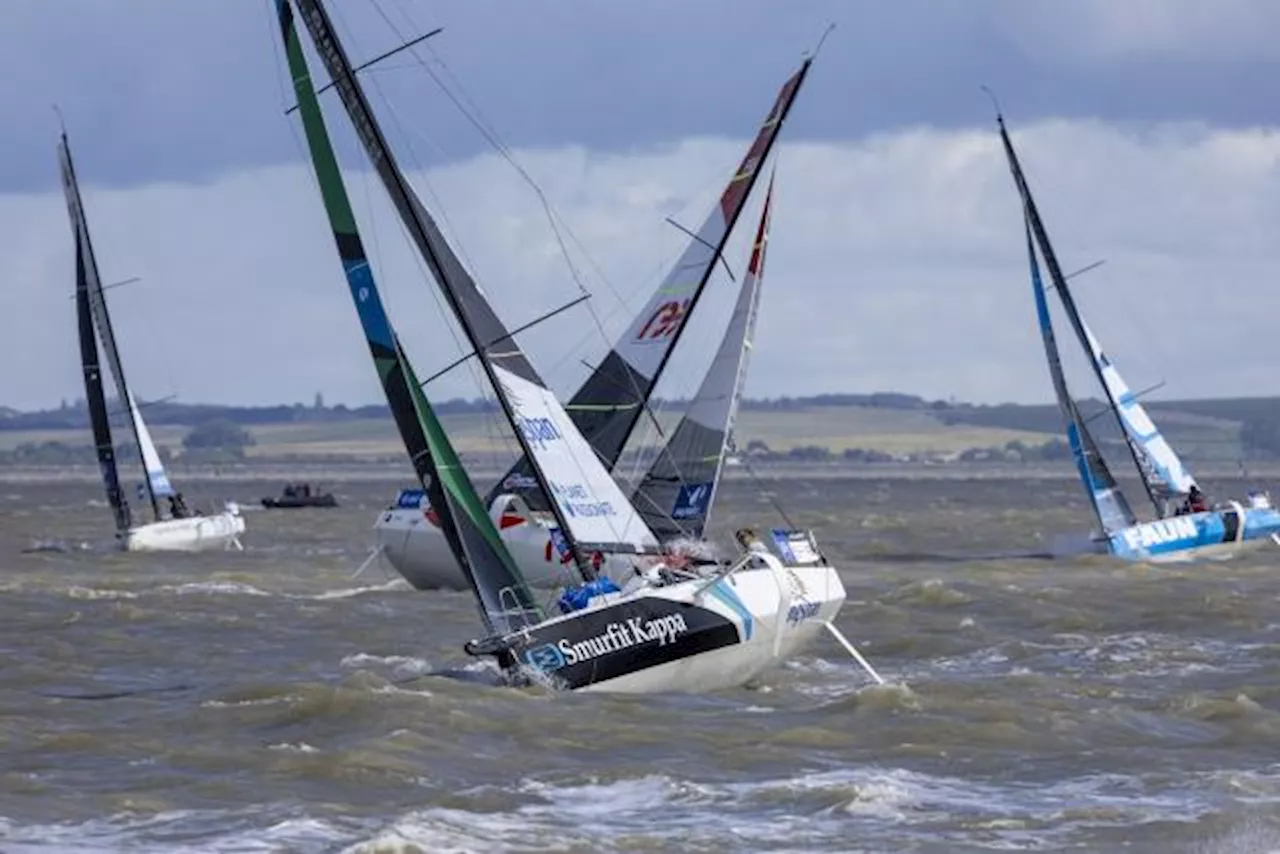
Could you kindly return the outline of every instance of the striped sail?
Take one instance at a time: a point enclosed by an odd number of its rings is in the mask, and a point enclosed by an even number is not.
[[[592,374],[565,406],[577,430],[586,438],[606,468],[612,470],[637,423],[670,356],[687,326],[687,320],[705,289],[812,63],[809,59],[785,82],[742,160],[707,217],[658,288]],[[546,509],[546,502],[531,473],[527,458],[520,459],[497,483],[486,500],[490,503],[501,492],[519,493],[533,509]]]
[[[700,539],[708,522],[745,381],[759,305],[773,191],[771,178],[747,269],[731,318],[709,369],[691,403],[636,490],[632,500],[641,511],[652,530],[664,541],[682,536]]]

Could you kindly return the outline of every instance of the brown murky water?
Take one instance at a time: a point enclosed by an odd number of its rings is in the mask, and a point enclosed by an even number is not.
[[[1099,558],[1062,561],[995,557],[1040,549],[1050,535],[1079,528],[1088,518],[1072,480],[797,480],[773,483],[780,504],[839,560],[851,598],[837,622],[896,686],[877,689],[829,639],[755,688],[708,696],[558,696],[491,687],[460,646],[476,629],[468,594],[411,592],[378,564],[352,580],[371,543],[370,525],[397,487],[396,481],[338,483],[339,510],[249,512],[244,553],[130,557],[101,549],[21,555],[35,537],[102,543],[110,521],[95,483],[0,486],[0,852],[809,851],[944,852],[995,851],[1261,852],[1280,849],[1280,549],[1216,565],[1163,568],[1122,565]],[[724,523],[771,521],[770,503],[739,480],[720,497]],[[274,482],[187,483],[189,495],[254,501],[280,487]]]

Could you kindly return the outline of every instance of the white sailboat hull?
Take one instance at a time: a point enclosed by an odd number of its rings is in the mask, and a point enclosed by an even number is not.
[[[245,521],[237,512],[229,510],[215,515],[166,520],[132,528],[128,531],[124,539],[124,549],[133,552],[160,552],[164,551],[191,552],[239,547],[239,535],[245,531]]]
[[[427,511],[419,508],[394,507],[381,513],[374,525],[377,546],[395,570],[417,589],[469,590],[470,586],[451,551],[441,528],[427,517]],[[499,533],[529,585],[540,588],[563,586],[576,578],[572,566],[564,563],[551,545],[550,525],[532,514],[524,514],[520,522],[499,528]],[[631,561],[605,557],[600,571],[622,583],[631,575]]]
[[[561,689],[620,693],[705,692],[738,687],[751,682],[806,648],[842,608],[847,594],[836,570],[828,565],[785,566],[771,555],[762,555],[755,566],[710,579],[703,578],[626,593],[596,597],[588,608],[553,618],[523,633],[513,649],[517,661],[539,680]]]

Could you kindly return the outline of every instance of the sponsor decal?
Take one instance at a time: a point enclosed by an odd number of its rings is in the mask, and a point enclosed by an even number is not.
[[[577,483],[567,485],[551,481],[550,486],[557,502],[566,512],[570,516],[596,517],[617,515],[611,503],[607,501],[593,501],[593,496],[583,484]]]
[[[1183,517],[1172,517],[1131,527],[1123,531],[1122,535],[1127,545],[1133,549],[1145,549],[1155,546],[1195,538],[1199,535],[1194,519]]]
[[[517,426],[530,444],[544,450],[546,443],[560,440],[562,436],[551,419],[547,417],[537,417],[531,418],[517,415],[515,419]]]
[[[524,651],[523,658],[528,665],[545,671],[586,662],[624,650],[651,644],[660,648],[672,643],[681,635],[689,631],[683,614],[673,613],[649,619],[635,617],[619,622],[610,622],[602,633],[577,641],[565,638]]]
[[[637,341],[656,340],[670,337],[679,329],[685,317],[689,303],[687,299],[683,301],[668,301],[658,307],[642,327],[636,337]]]
[[[396,503],[396,507],[402,509],[418,509],[425,498],[425,491],[417,489],[402,489],[398,496]]]
[[[712,483],[699,483],[697,484],[686,484],[681,487],[671,514],[672,519],[679,520],[705,517],[712,492]]]
[[[787,620],[788,625],[796,625],[805,620],[818,616],[820,605],[815,602],[801,602],[791,605],[788,611]]]
[[[517,472],[511,474],[503,480],[502,485],[504,489],[511,490],[515,490],[532,489],[538,486],[537,479],[530,475]]]

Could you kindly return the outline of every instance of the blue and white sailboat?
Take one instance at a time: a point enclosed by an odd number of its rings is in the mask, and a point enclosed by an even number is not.
[[[1252,493],[1247,502],[1230,500],[1211,507],[1201,499],[1197,482],[1157,428],[1081,316],[1053,248],[1001,116],[997,117],[1002,144],[1023,204],[1027,249],[1038,320],[1056,395],[1072,454],[1087,491],[1098,529],[1091,538],[1092,550],[1129,560],[1168,562],[1233,556],[1243,549],[1280,541],[1280,516],[1265,493]],[[1041,275],[1041,257],[1070,324],[1106,397],[1108,412],[1115,418],[1156,516],[1151,521],[1139,521],[1104,460],[1099,447],[1068,388],[1049,311],[1047,290]]]

